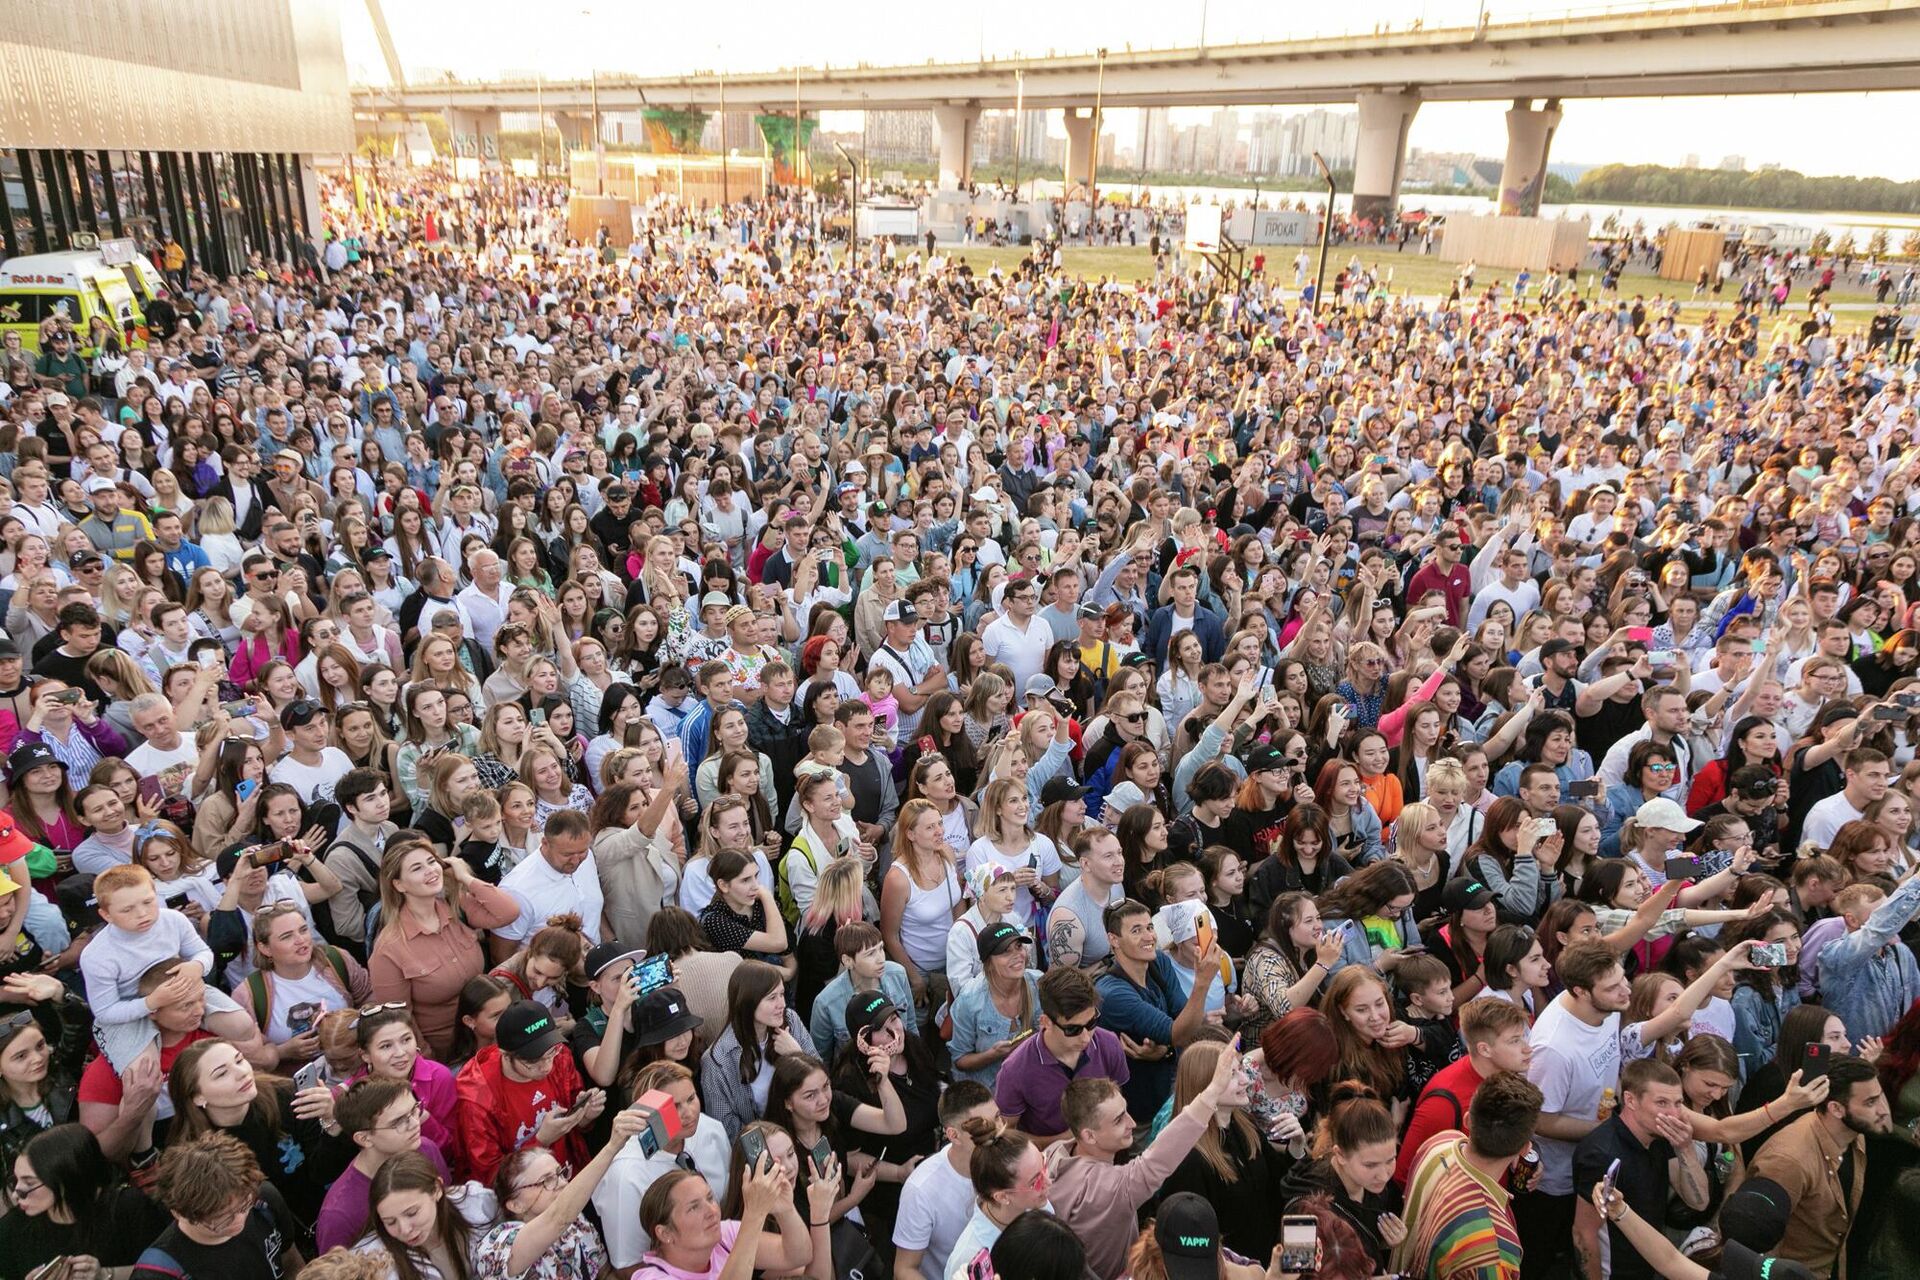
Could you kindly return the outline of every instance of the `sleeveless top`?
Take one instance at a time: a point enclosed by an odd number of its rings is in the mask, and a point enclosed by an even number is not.
[[[929,889],[920,887],[903,863],[895,863],[908,883],[909,896],[903,910],[899,926],[902,946],[915,965],[923,971],[943,971],[946,966],[947,937],[953,922],[953,908],[961,901],[959,886],[952,866],[945,869],[941,883]]]

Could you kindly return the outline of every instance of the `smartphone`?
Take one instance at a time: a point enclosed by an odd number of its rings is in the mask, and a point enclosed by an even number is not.
[[[242,802],[250,798],[260,787],[259,781],[254,779],[242,779],[237,784],[235,790],[236,800]]]
[[[1551,818],[1541,818],[1536,821],[1534,827],[1534,834],[1537,840],[1549,838],[1556,834],[1558,830],[1556,822]]]
[[[751,1170],[757,1167],[760,1161],[767,1153],[765,1138],[756,1130],[744,1130],[739,1137],[739,1141],[744,1169]]]
[[[547,719],[547,711],[543,708],[534,708],[529,713],[528,718],[530,723],[534,726],[541,726],[545,724]]]
[[[1753,655],[1764,655],[1767,650],[1767,643],[1765,637],[1756,637],[1750,643],[1750,650]]]
[[[163,784],[158,777],[151,775],[145,775],[140,778],[138,784],[138,793],[139,797],[154,803],[160,803],[165,797]]]
[[[251,700],[238,700],[222,704],[222,708],[230,717],[245,716],[252,716],[256,710],[256,704]]]
[[[1682,855],[1672,855],[1667,858],[1664,865],[1664,874],[1668,880],[1697,878],[1700,870],[1699,860],[1694,857]]]
[[[1656,650],[1648,652],[1648,660],[1651,666],[1657,669],[1670,669],[1676,665],[1676,656],[1674,650]]]
[[[1764,968],[1777,968],[1787,964],[1787,944],[1783,941],[1771,943],[1759,943],[1751,949],[1749,957],[1754,964]]]
[[[81,689],[66,689],[52,696],[51,701],[57,704],[70,706],[78,704],[84,695]]]
[[[1799,1069],[1803,1084],[1808,1083],[1827,1074],[1833,1048],[1825,1043],[1809,1043],[1803,1047]]]
[[[1912,708],[1920,705],[1920,692],[1912,691],[1905,691],[1893,695],[1893,701],[1900,706]]]
[[[1610,1164],[1603,1178],[1604,1195],[1603,1199],[1609,1203],[1614,1192],[1618,1173],[1621,1162],[1617,1157]]]
[[[287,841],[279,841],[256,847],[248,852],[248,858],[252,865],[259,867],[270,866],[284,861],[288,854]]]
[[[638,995],[643,997],[654,991],[670,985],[672,981],[669,956],[663,952],[635,961],[630,970],[630,979]]]
[[[809,1150],[809,1157],[813,1165],[816,1176],[824,1176],[829,1163],[833,1160],[834,1154],[829,1141],[823,1137]]]
[[[1629,627],[1627,631],[1627,639],[1631,642],[1643,644],[1651,644],[1653,637],[1652,627]]]
[[[1282,1272],[1301,1273],[1313,1271],[1317,1260],[1317,1218],[1311,1215],[1289,1215],[1282,1217],[1281,1250],[1279,1267]]]
[[[171,895],[165,899],[165,906],[176,911],[182,911],[188,905],[189,895],[183,892]]]
[[[1196,931],[1195,942],[1197,955],[1204,955],[1215,940],[1214,928],[1210,919],[1203,915],[1196,921]]]
[[[1569,784],[1568,791],[1570,798],[1576,799],[1600,797],[1604,791],[1604,784],[1600,779],[1596,778],[1575,781]]]
[[[589,1103],[589,1095],[591,1091],[583,1088],[576,1096],[574,1100],[568,1105],[563,1114],[572,1115],[582,1110]]]
[[[1896,722],[1908,719],[1910,715],[1909,709],[1897,706],[1876,706],[1871,710],[1870,719],[1879,722]]]

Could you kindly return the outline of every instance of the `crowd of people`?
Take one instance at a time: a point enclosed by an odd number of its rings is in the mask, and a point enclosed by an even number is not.
[[[822,244],[802,202],[640,210],[631,247],[566,241],[561,192],[506,180],[449,186],[420,175],[360,203],[338,191],[312,272],[185,273],[149,343],[114,359],[50,321],[37,352],[8,353],[0,417],[0,1161],[0,1280],[503,1280],[508,1277],[1131,1280],[1885,1277],[1920,1261],[1920,924],[1920,492],[1910,371],[1732,300],[1705,316],[1476,292],[1435,304],[1341,292],[1316,314],[1275,282],[1078,280],[1040,256],[985,271],[921,245]]]

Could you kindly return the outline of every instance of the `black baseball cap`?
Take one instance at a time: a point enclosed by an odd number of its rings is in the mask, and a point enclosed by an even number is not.
[[[1267,743],[1253,747],[1243,758],[1243,763],[1249,774],[1265,770],[1279,770],[1288,768],[1291,762],[1286,754],[1278,748]]]
[[[302,698],[289,705],[281,712],[280,719],[282,728],[288,730],[303,726],[326,715],[326,710],[322,704],[314,700]]]
[[[1043,808],[1054,803],[1083,798],[1090,792],[1090,788],[1077,783],[1070,777],[1064,774],[1058,774],[1046,782],[1039,797]]]
[[[512,1003],[497,1021],[496,1040],[501,1052],[524,1061],[536,1061],[565,1039],[548,1008],[532,1000],[523,1000]]]
[[[599,944],[590,949],[585,959],[584,965],[586,976],[590,979],[596,978],[610,966],[623,961],[630,963],[646,956],[645,948],[633,948],[617,941],[608,941]]]
[[[845,1011],[845,1021],[849,1038],[857,1040],[860,1033],[878,1027],[899,1011],[882,992],[857,992],[850,998]]]
[[[1192,1192],[1180,1192],[1164,1199],[1155,1217],[1154,1228],[1168,1280],[1216,1280],[1220,1273],[1221,1232],[1217,1211],[1208,1200]]]
[[[1565,653],[1577,652],[1577,648],[1573,643],[1562,637],[1553,637],[1541,645],[1539,651],[1539,656],[1542,660]]]
[[[21,650],[10,638],[0,637],[0,660],[19,659],[23,657]]]
[[[641,1047],[662,1044],[685,1032],[700,1028],[703,1020],[691,1011],[683,994],[676,988],[670,986],[658,989],[639,999],[634,1009],[634,1044]]]
[[[978,932],[976,942],[979,958],[983,962],[1016,946],[1029,942],[1028,938],[1016,925],[1003,921]]]
[[[1451,911],[1462,911],[1478,909],[1495,900],[1496,894],[1482,882],[1468,877],[1458,877],[1448,882],[1443,892],[1442,904],[1445,909]]]

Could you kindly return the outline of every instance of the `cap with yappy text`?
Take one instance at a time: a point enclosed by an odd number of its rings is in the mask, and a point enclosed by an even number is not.
[[[1168,1280],[1216,1280],[1220,1273],[1221,1232],[1218,1216],[1213,1203],[1192,1192],[1178,1192],[1163,1200],[1154,1219],[1154,1230]]]
[[[565,1039],[548,1008],[530,999],[512,1003],[501,1015],[496,1025],[496,1041],[502,1053],[523,1061],[537,1061]]]

